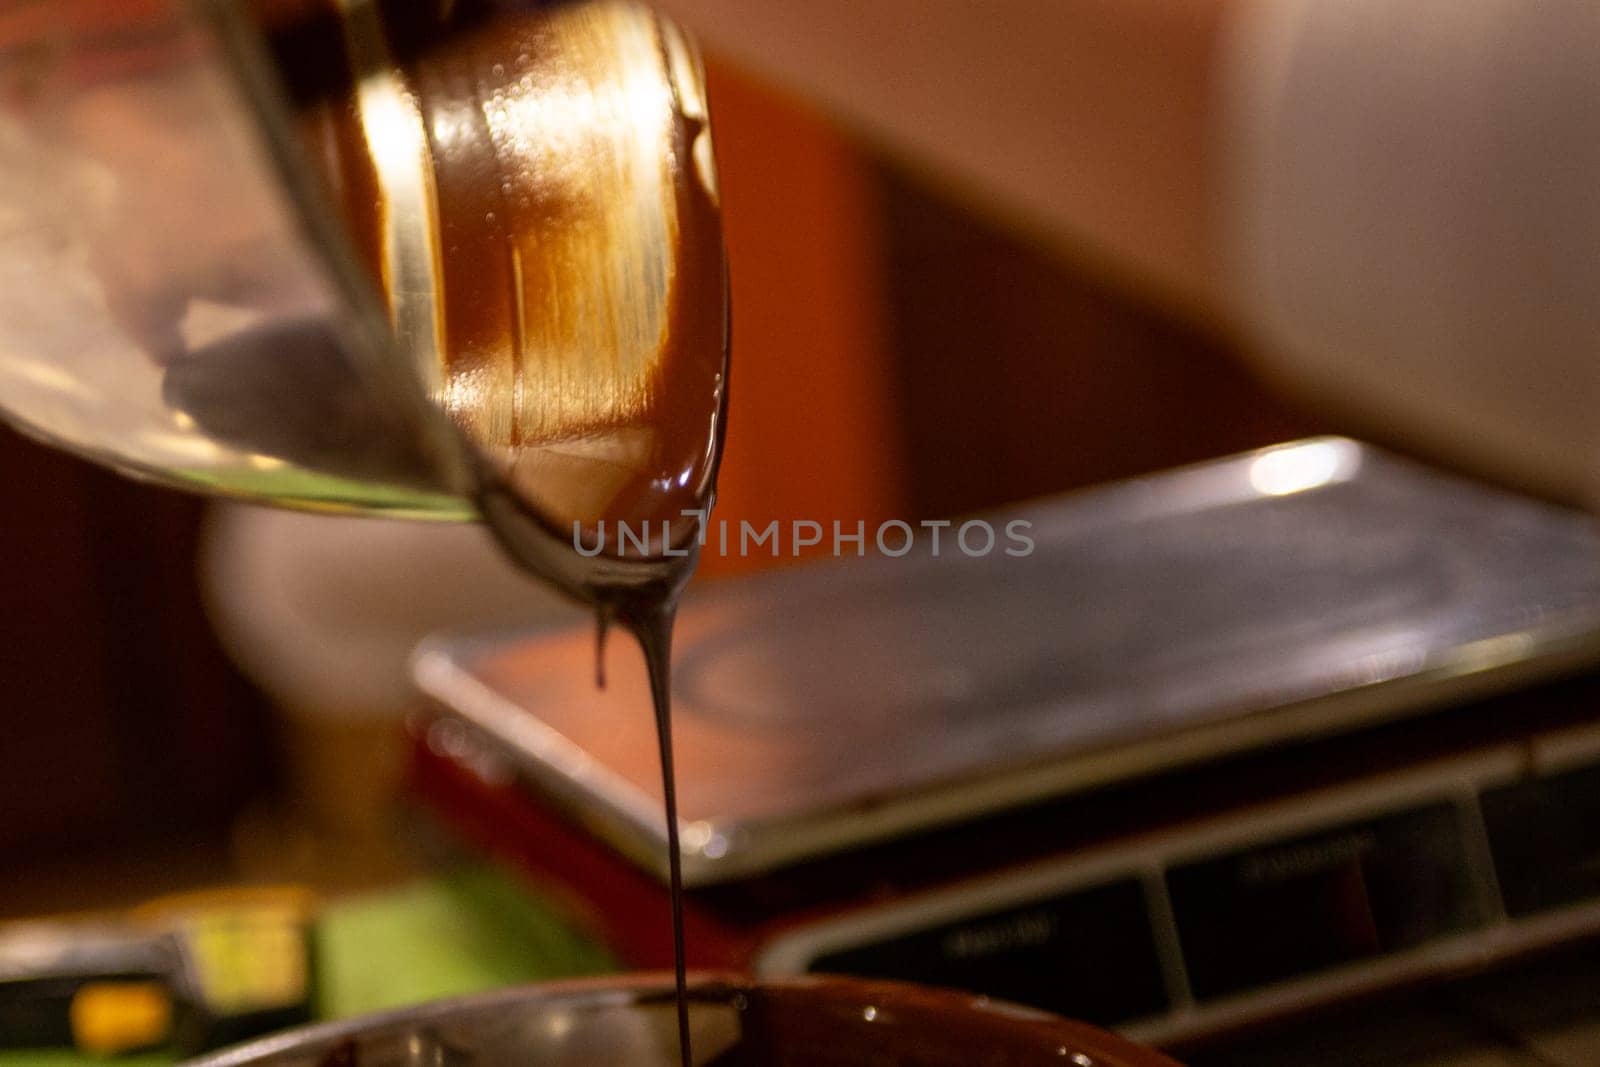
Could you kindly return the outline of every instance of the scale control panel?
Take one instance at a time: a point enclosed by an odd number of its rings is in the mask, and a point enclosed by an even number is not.
[[[899,978],[969,989],[1060,1012],[1155,1043],[1193,1037],[1324,1002],[1486,963],[1600,930],[1600,732],[1589,728],[1422,767],[1025,868],[995,874],[785,931],[768,943],[755,962],[760,973],[832,972]]]

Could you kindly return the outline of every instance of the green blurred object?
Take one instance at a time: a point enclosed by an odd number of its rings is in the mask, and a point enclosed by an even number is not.
[[[83,1067],[113,1064],[117,1067],[167,1067],[179,1061],[173,1055],[161,1053],[143,1053],[106,1058],[94,1056],[68,1049],[52,1049],[32,1051],[7,1051],[0,1054],[0,1063],[8,1067]]]
[[[552,907],[502,873],[486,868],[470,868],[379,895],[336,904],[328,909],[320,926],[321,1013],[326,1019],[353,1015],[512,984],[607,972],[617,969],[615,958],[563,921]]]
[[[488,867],[471,866],[392,890],[330,903],[318,920],[319,1011],[323,1018],[340,1018],[513,984],[609,972],[618,969],[616,959],[561,918],[556,909],[506,874]],[[88,1067],[110,1063],[120,1067],[166,1067],[178,1061],[176,1055],[151,1053],[103,1059],[70,1050],[0,1051],[0,1067]]]

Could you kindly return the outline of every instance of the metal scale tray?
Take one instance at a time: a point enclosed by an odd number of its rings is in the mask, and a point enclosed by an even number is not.
[[[1032,555],[962,556],[848,559],[698,588],[680,610],[674,680],[676,753],[686,881],[692,886],[740,879],[845,848],[1231,753],[1405,716],[1447,703],[1582,669],[1600,660],[1600,539],[1588,516],[1456,478],[1342,438],[1311,439],[1034,503],[988,518],[1031,522]],[[592,631],[436,638],[417,653],[414,676],[424,692],[486,738],[520,776],[642,867],[665,876],[665,828],[646,681],[637,652],[620,640],[610,648],[608,689],[595,688]]]

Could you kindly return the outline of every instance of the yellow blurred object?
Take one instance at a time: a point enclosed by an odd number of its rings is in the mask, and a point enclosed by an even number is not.
[[[158,899],[137,908],[136,917],[178,934],[199,992],[211,1013],[230,1016],[275,1009],[305,1001],[312,981],[306,933],[314,910],[315,896],[299,887],[238,887],[179,894]]]
[[[173,1027],[174,1006],[167,989],[158,981],[101,981],[84,984],[75,994],[70,1005],[71,1029],[77,1046],[84,1051],[104,1056],[157,1046],[167,1041]]]
[[[303,928],[286,920],[283,911],[241,909],[230,913],[209,914],[196,918],[186,931],[186,941],[208,1004],[213,1011],[233,1015],[273,1008],[305,999],[311,978]]]

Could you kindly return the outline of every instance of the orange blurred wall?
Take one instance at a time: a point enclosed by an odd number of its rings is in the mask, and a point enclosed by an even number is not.
[[[714,521],[727,521],[734,544],[741,519],[762,527],[772,520],[810,519],[823,524],[828,536],[807,555],[831,553],[831,523],[839,519],[850,532],[863,519],[870,533],[878,522],[896,515],[905,501],[901,426],[894,400],[880,223],[872,168],[859,150],[820,116],[711,58],[709,82],[731,274],[733,318],[730,424]],[[783,559],[773,560],[767,547],[749,559],[706,552],[701,572],[720,577],[792,561],[788,532],[783,533]]]

